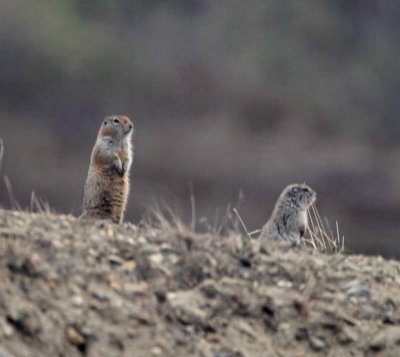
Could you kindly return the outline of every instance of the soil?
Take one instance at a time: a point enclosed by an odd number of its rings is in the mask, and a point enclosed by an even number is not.
[[[304,248],[270,245],[239,254],[235,249],[235,237],[199,234],[177,229],[163,229],[144,224],[137,226],[131,224],[117,225],[104,222],[84,222],[72,217],[47,213],[37,214],[0,210],[0,357],[47,356],[190,356],[219,357],[265,356],[400,356],[400,263],[382,258],[340,254],[328,255]]]

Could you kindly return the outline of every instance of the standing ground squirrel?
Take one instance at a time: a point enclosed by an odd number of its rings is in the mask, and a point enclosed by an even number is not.
[[[104,120],[98,134],[97,139],[91,154],[91,160],[87,178],[84,190],[83,203],[83,212],[80,218],[110,219],[115,223],[122,223],[129,193],[129,172],[133,158],[133,154],[131,140],[131,135],[133,131],[133,124],[129,118],[125,116],[110,116]]]
[[[303,236],[308,225],[308,221],[307,212],[310,207],[316,200],[316,192],[305,184],[293,184],[288,186],[284,189],[275,205],[272,215],[263,228],[260,235],[260,239],[270,239],[290,243],[298,243]]]

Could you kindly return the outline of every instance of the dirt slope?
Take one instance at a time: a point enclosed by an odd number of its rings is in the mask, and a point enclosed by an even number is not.
[[[234,239],[208,235],[181,234],[154,228],[81,222],[72,217],[47,214],[40,215],[0,210],[0,356],[203,356],[218,357],[261,356],[373,356],[400,356],[400,263],[376,257],[324,255],[308,250],[274,246],[243,259],[238,259],[233,252]]]

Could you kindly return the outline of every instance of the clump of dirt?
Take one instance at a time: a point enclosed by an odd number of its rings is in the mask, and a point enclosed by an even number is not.
[[[312,250],[276,245],[271,245],[238,257],[230,237],[157,229],[150,226],[117,225],[101,222],[83,222],[72,217],[47,214],[33,214],[0,210],[0,357],[17,356],[191,356],[218,357],[263,356],[371,356],[378,352],[383,356],[400,356],[400,263],[377,257],[324,255]]]

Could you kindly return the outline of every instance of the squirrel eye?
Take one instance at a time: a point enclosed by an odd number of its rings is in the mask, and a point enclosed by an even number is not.
[[[119,120],[118,119],[114,119],[113,122],[117,124],[119,123]]]

